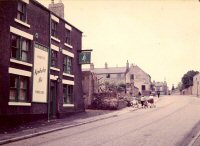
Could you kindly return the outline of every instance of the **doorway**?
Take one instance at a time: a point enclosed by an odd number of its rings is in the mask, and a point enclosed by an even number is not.
[[[56,81],[51,81],[50,84],[50,114],[51,118],[56,118],[57,106],[56,107],[57,103],[57,97],[56,99],[57,94],[56,85]]]

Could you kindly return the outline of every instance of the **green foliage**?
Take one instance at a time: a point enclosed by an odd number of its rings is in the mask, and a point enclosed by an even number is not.
[[[189,87],[193,85],[193,77],[200,72],[191,70],[189,71],[185,74],[184,75],[182,78],[182,89],[188,88]]]
[[[125,91],[126,87],[126,84],[122,83],[120,83],[117,87],[117,91],[120,92]]]
[[[182,91],[183,89],[182,83],[180,81],[178,84],[178,87],[177,87],[179,91]]]

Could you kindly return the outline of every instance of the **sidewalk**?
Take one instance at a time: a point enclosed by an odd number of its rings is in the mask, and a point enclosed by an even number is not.
[[[5,131],[1,133],[0,134],[0,145],[3,144],[20,140],[32,137],[37,136],[48,133],[64,129],[77,126],[82,125],[89,123],[118,116],[119,115],[127,113],[138,109],[136,108],[130,107],[126,107],[126,108],[119,110],[116,111],[112,110],[87,110],[84,112],[69,116],[69,117],[61,119],[56,119],[52,120],[49,122],[46,120],[42,120],[30,123],[25,124],[25,125],[14,128],[9,130],[10,131]]]
[[[90,123],[97,121],[115,117],[120,115],[134,111],[138,109],[139,108],[127,107],[120,110],[87,110],[84,112],[75,114],[65,118],[61,119],[56,119],[52,120],[49,122],[46,120],[42,120],[29,123],[26,124],[18,127],[13,128],[7,131],[4,131],[0,133],[0,145],[3,144],[20,140],[36,136],[60,130],[85,124]],[[159,99],[158,98],[154,98],[156,103]]]

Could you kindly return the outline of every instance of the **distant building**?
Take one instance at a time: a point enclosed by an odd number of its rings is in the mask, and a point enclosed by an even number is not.
[[[195,95],[199,96],[200,92],[200,84],[199,86],[200,80],[200,73],[196,74],[193,78],[193,83],[192,90],[192,94]]]
[[[151,90],[157,92],[155,93],[160,92],[161,95],[167,95],[168,93],[168,89],[167,82],[166,81],[162,82],[157,82],[153,81],[152,83],[152,87],[153,89]]]
[[[132,84],[139,89],[139,92],[143,95],[149,95],[151,90],[151,76],[142,70],[139,66],[135,65],[132,64],[129,68],[126,74],[126,84],[128,85]],[[130,91],[128,92],[132,92],[134,91]]]
[[[81,83],[82,75],[81,66],[78,61],[79,55],[78,51],[82,50],[82,32],[64,19],[48,9],[35,0],[18,0],[14,1],[4,0],[0,2],[0,47],[0,109],[0,116],[8,116],[12,117],[21,115],[25,118],[41,115],[47,118],[47,114],[53,117],[65,115],[76,112],[84,111],[84,106],[82,86],[82,81]],[[51,5],[53,8],[54,4]]]
[[[84,93],[86,97],[92,98],[92,93],[101,92],[105,91],[106,89],[106,83],[117,85],[123,84],[126,87],[125,92],[129,94],[138,95],[139,92],[144,95],[149,95],[151,88],[150,90],[151,83],[151,79],[150,75],[146,73],[140,68],[136,65],[132,64],[129,68],[129,64],[127,60],[126,67],[108,67],[108,65],[106,62],[104,68],[94,68],[94,64],[91,64],[91,65],[90,69],[83,69],[83,84],[83,88],[89,90],[89,91],[84,90]],[[91,88],[90,85],[94,85]],[[88,86],[86,87],[84,87],[84,86]],[[93,77],[88,77],[91,76]],[[89,93],[90,90],[90,95]]]

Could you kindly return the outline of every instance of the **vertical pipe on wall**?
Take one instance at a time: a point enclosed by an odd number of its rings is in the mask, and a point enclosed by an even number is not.
[[[48,108],[47,110],[48,114],[48,123],[50,120],[50,107],[51,109],[50,105],[51,107],[50,102],[50,95],[51,97],[50,92],[50,73],[51,59],[51,13],[49,10],[49,42],[48,57],[48,86],[47,91],[48,89],[47,95],[48,105],[47,109]]]

